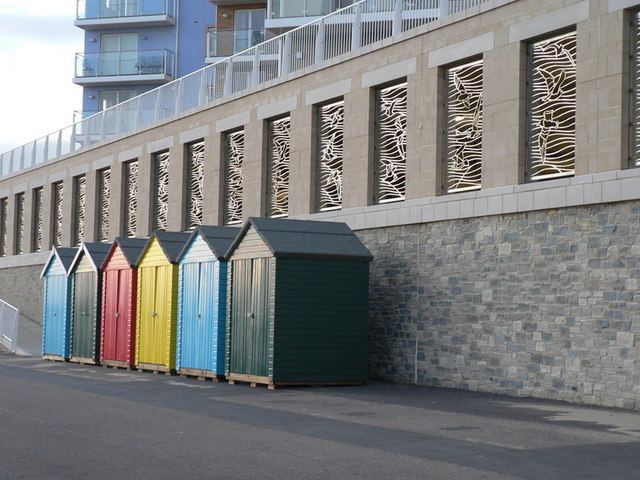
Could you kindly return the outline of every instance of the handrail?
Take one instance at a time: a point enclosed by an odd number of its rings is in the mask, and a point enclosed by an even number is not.
[[[18,326],[19,316],[19,309],[0,299],[0,343],[8,347],[13,352],[15,352],[17,348]]]
[[[433,21],[483,3],[489,0],[362,0],[347,7],[259,44],[143,94],[83,119],[71,125],[0,155],[0,179],[37,165],[53,161],[63,156],[98,143],[134,132],[163,120],[278,78],[282,77]]]

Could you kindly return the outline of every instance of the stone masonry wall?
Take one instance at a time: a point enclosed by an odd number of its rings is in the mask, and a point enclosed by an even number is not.
[[[586,404],[640,409],[640,347],[636,338],[640,332],[640,201],[504,215],[361,231],[359,236],[375,256],[372,266],[371,299],[370,376],[375,379],[578,402]]]
[[[42,271],[43,265],[37,265],[33,266],[29,266],[6,268],[0,269],[0,299],[1,299],[19,308],[21,315],[34,321],[39,324],[42,324],[43,312],[43,280],[39,277]]]

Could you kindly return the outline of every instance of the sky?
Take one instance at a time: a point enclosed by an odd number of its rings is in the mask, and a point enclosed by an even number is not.
[[[0,154],[7,151],[58,130],[73,123],[73,112],[82,108],[81,98],[82,88],[72,83],[74,72],[74,54],[83,50],[83,31],[74,25],[77,0],[0,0]]]

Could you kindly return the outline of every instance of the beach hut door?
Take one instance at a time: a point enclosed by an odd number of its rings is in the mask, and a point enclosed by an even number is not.
[[[259,258],[257,259],[245,259],[233,261],[233,272],[231,321],[230,372],[235,373],[260,376],[268,376],[268,354],[270,297],[269,293],[270,277],[270,267],[269,258]]]
[[[212,351],[214,322],[218,320],[215,315],[215,307],[217,303],[218,288],[215,281],[217,268],[215,262],[203,262],[199,263],[187,263],[182,266],[183,272],[184,284],[190,287],[183,290],[182,342],[181,363],[182,367],[210,370],[214,368]]]
[[[73,357],[91,358],[95,356],[95,342],[96,338],[95,325],[96,308],[95,287],[95,274],[91,272],[84,273],[76,273],[74,281],[75,294],[74,298],[73,351]]]
[[[122,270],[109,271],[105,273],[106,288],[110,295],[106,298],[107,302],[105,306],[105,325],[104,329],[106,333],[104,340],[104,354],[106,359],[125,361],[129,359],[127,358],[128,322],[128,291],[130,283],[130,270]]]
[[[46,278],[46,282],[45,331],[43,350],[43,354],[65,355],[65,343],[64,339],[65,333],[65,325],[66,321],[65,316],[66,294],[66,277],[63,275],[52,275]]]

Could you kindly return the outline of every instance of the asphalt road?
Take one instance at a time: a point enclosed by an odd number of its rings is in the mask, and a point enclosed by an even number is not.
[[[222,479],[518,479],[640,479],[640,413],[617,410],[577,407],[566,404],[413,386],[374,384],[358,387],[290,388],[272,391],[266,389],[66,363],[48,362],[40,359],[0,353],[0,479],[7,479],[169,479],[173,480]]]

